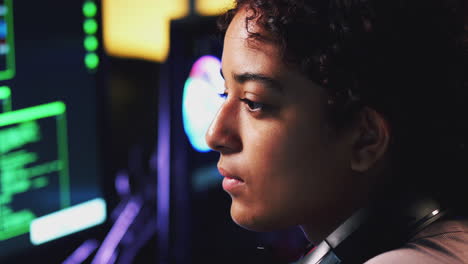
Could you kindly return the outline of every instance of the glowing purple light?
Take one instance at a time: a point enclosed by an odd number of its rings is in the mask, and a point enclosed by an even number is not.
[[[88,240],[86,241],[71,254],[63,263],[64,264],[79,264],[84,262],[94,251],[98,246],[99,245],[97,241],[93,239],[94,240]]]
[[[142,206],[142,202],[138,199],[134,198],[129,201],[109,232],[93,260],[92,264],[97,264],[110,263],[112,259],[118,245],[122,239],[128,229],[138,214]]]

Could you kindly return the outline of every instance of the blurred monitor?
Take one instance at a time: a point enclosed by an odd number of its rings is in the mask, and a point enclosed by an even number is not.
[[[17,263],[31,252],[47,249],[51,244],[62,245],[62,250],[73,236],[84,230],[100,225],[106,220],[106,204],[101,187],[101,179],[97,113],[98,107],[96,76],[99,70],[99,19],[99,6],[94,0],[66,1],[53,0],[41,1],[24,1],[0,0],[0,263]],[[78,241],[61,252],[57,248],[48,255],[65,255],[77,248]],[[44,256],[42,263],[52,263],[52,256]],[[62,256],[56,258],[64,260]]]

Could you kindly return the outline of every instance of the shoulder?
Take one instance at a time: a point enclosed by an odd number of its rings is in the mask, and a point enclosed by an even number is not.
[[[403,248],[404,249],[399,249],[386,252],[375,257],[364,263],[367,264],[391,264],[395,263],[406,264],[440,264],[441,262],[436,260],[425,254],[415,250]]]
[[[468,219],[462,220],[453,220],[437,222],[422,231],[418,234],[410,241],[401,248],[383,253],[367,261],[366,264],[376,264],[399,263],[405,264],[414,263],[434,264],[439,263],[468,263]]]

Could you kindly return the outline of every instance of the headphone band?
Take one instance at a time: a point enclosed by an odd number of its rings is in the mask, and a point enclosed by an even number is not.
[[[376,211],[369,209],[361,209],[354,214],[341,225],[324,240],[310,253],[303,257],[299,264],[328,264],[351,263],[363,263],[371,257],[400,246],[421,230],[445,215],[446,211],[441,209],[438,203],[430,199],[417,199],[407,204],[406,208],[389,208],[385,213],[382,208]]]

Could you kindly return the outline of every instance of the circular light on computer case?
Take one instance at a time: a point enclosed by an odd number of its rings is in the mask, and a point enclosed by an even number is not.
[[[86,34],[91,35],[95,34],[96,33],[98,29],[98,25],[96,20],[91,18],[87,19],[86,19],[83,25],[83,29]]]
[[[93,70],[97,68],[99,64],[99,57],[94,53],[87,53],[85,57],[85,64],[88,69]]]
[[[99,45],[99,43],[96,37],[97,36],[92,35],[90,36],[86,36],[85,40],[84,41],[84,45],[86,50],[91,52],[96,51]]]
[[[224,100],[218,95],[224,91],[224,81],[220,73],[221,65],[221,61],[217,58],[213,56],[203,56],[196,61],[192,67],[189,78],[186,80],[183,93],[182,104],[183,123],[185,132],[190,142],[194,149],[200,152],[208,152],[210,149],[205,140],[205,134],[220,107]]]
[[[85,34],[85,38],[83,43],[86,53],[84,60],[86,68],[91,72],[95,72],[99,64],[99,57],[97,54],[99,45],[99,41],[96,35],[98,31],[98,23],[95,17],[97,15],[98,7],[94,0],[86,0],[83,5],[83,14],[85,18],[83,25],[83,30]]]
[[[83,13],[85,17],[92,17],[96,16],[97,12],[97,6],[94,2],[88,1],[84,3],[83,8]]]

